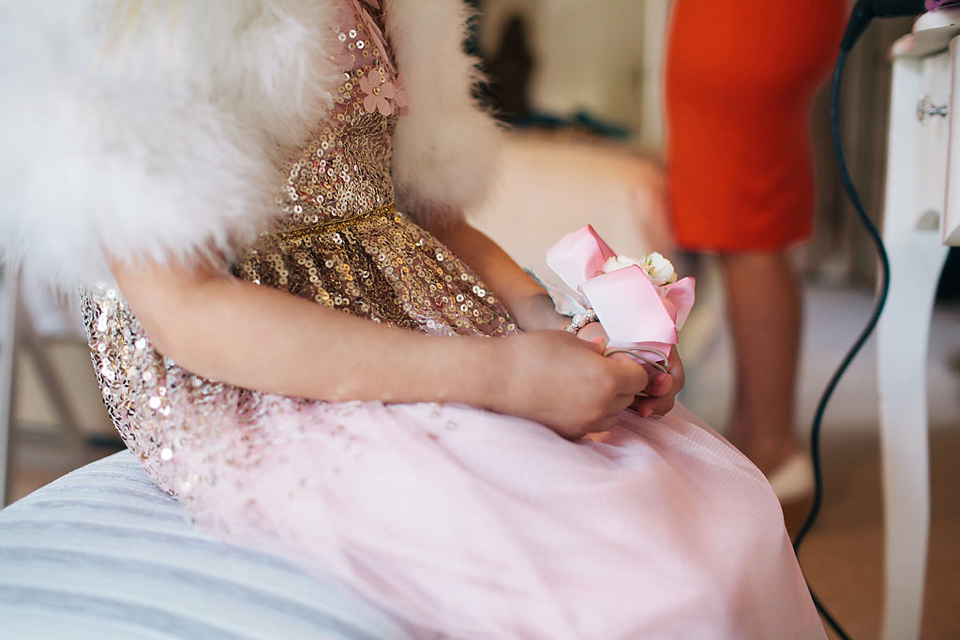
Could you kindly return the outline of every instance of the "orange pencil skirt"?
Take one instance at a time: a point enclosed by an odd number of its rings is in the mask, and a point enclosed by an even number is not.
[[[810,121],[814,93],[826,79],[839,50],[839,43],[848,13],[846,0],[676,0],[671,18],[665,68],[666,150],[669,207],[675,240],[683,249],[721,252],[776,251],[809,238],[813,225],[814,191]]]

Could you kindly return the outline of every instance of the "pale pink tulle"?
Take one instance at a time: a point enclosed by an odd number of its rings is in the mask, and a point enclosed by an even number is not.
[[[191,462],[189,450],[178,454],[188,466],[220,449],[213,462],[219,479],[214,490],[187,501],[201,526],[232,541],[282,553],[309,570],[330,572],[418,629],[413,637],[458,639],[633,640],[640,638],[825,638],[784,530],[780,506],[762,475],[746,459],[713,433],[673,415],[656,421],[625,414],[618,427],[598,441],[568,442],[535,423],[460,406],[355,404],[316,405],[300,411],[280,412],[255,428],[272,435],[254,468],[232,467],[228,428],[221,443],[208,443]]]

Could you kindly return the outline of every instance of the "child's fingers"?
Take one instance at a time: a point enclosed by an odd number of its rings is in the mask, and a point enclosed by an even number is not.
[[[649,375],[647,371],[644,367],[638,366],[634,360],[625,354],[615,354],[608,357],[612,363],[616,363],[619,369],[620,384],[619,389],[623,392],[634,396],[647,388],[650,384]]]
[[[671,374],[662,372],[657,370],[649,371],[649,381],[648,385],[645,389],[646,394],[650,396],[662,396],[668,393],[672,390],[674,380]]]
[[[675,402],[675,396],[653,397],[642,397],[638,396],[630,407],[639,415],[644,418],[656,415],[664,415],[670,411],[673,407]]]

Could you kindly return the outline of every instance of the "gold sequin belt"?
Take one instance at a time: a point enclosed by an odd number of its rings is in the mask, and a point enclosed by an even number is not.
[[[355,215],[320,222],[275,233],[273,237],[277,240],[283,242],[299,242],[309,238],[313,238],[328,233],[349,229],[366,220],[382,215],[391,215],[396,213],[394,202],[389,204],[374,208]]]

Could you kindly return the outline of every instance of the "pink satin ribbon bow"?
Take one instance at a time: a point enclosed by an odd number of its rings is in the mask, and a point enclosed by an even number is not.
[[[571,288],[580,292],[597,314],[610,339],[607,349],[627,349],[639,351],[652,361],[661,361],[678,341],[678,332],[686,320],[694,302],[695,278],[687,277],[671,284],[656,285],[639,265],[630,265],[604,274],[603,265],[609,259],[617,256],[590,225],[588,225],[563,237],[546,252],[546,263]]]

